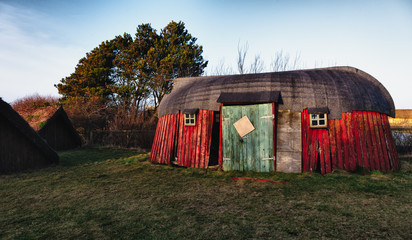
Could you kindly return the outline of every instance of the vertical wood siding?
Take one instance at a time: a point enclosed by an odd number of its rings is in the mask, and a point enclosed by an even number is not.
[[[362,111],[354,111],[351,113],[342,113],[342,119],[328,120],[328,128],[310,128],[310,118],[306,108],[302,113],[302,148],[303,152],[302,161],[302,167],[304,172],[320,170],[322,174],[329,173],[334,169],[343,169],[349,171],[354,171],[358,167],[362,167],[371,170],[378,170],[384,172],[391,170],[398,170],[400,165],[390,128],[387,115],[374,112]]]
[[[11,124],[8,120],[4,118],[0,115],[0,173],[10,172],[14,172],[22,170],[43,167],[53,164],[53,160],[48,158],[33,142],[32,139],[28,139],[26,136],[21,133],[21,131]],[[42,141],[39,136],[37,140],[38,141]]]
[[[66,150],[75,148],[81,146],[81,142],[77,139],[78,137],[71,127],[70,125],[69,127],[61,115],[52,122],[42,129],[42,131],[39,131],[39,135],[44,138],[49,145],[55,150]]]
[[[170,164],[172,160],[173,156],[175,133],[178,129],[177,126],[179,118],[178,114],[171,114],[163,116],[159,119],[151,151],[151,161],[155,163],[164,164]]]
[[[213,111],[204,110],[200,110],[196,117],[196,126],[184,126],[184,120],[183,113],[166,115],[160,118],[157,127],[151,153],[151,161],[155,163],[164,164],[169,164],[173,161],[177,158],[177,165],[186,167],[207,168],[209,164],[210,149],[213,123]]]
[[[209,164],[210,149],[212,133],[213,120],[213,116],[214,112],[206,110],[200,110],[196,117],[196,126],[184,126],[183,113],[180,113],[179,130],[179,134],[176,139],[177,145],[177,149],[176,153],[177,159],[177,163],[179,166],[201,168],[207,168]]]

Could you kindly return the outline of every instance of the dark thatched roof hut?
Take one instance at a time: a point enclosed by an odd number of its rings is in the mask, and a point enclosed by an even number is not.
[[[333,67],[327,68],[268,73],[202,77],[175,79],[173,91],[164,97],[159,107],[159,121],[151,155],[151,162],[166,164],[174,163],[181,166],[206,168],[212,165],[217,165],[225,170],[298,172],[315,171],[327,173],[335,169],[343,169],[352,171],[359,167],[375,170],[387,171],[399,168],[399,162],[388,122],[388,116],[394,117],[395,111],[393,100],[383,85],[370,75],[354,67]]]
[[[74,128],[71,122],[63,108],[64,107],[60,107],[46,122],[41,128],[38,132],[40,136],[44,138],[51,147],[56,150],[67,150],[82,146],[82,141],[80,136]]]
[[[58,156],[54,150],[41,138],[17,112],[13,110],[11,106],[0,98],[0,172],[13,172],[27,169],[43,167],[53,164],[57,164],[59,160]]]

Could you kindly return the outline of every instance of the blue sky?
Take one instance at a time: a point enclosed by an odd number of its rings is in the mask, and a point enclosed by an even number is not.
[[[137,26],[143,23],[151,23],[154,28],[159,30],[164,27],[171,21],[183,21],[190,33],[198,39],[198,43],[204,47],[204,56],[209,62],[208,75],[222,62],[236,71],[235,67],[238,43],[248,43],[249,49],[246,62],[250,63],[256,54],[260,55],[268,68],[275,53],[280,50],[293,56],[300,53],[300,63],[304,68],[325,67],[336,65],[349,65],[367,72],[379,80],[389,91],[394,99],[396,108],[412,108],[412,78],[410,72],[412,68],[412,1],[408,0],[318,1],[289,0],[265,1],[222,0],[176,1],[134,1],[40,0],[0,0],[0,95],[7,103],[28,95],[34,94],[58,96],[57,90],[53,85],[72,73],[79,59],[102,42],[113,38],[126,32],[134,35]]]

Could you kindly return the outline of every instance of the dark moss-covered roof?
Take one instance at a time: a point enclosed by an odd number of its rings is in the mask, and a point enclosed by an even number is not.
[[[56,152],[48,145],[44,139],[40,137],[36,131],[12,108],[9,104],[5,102],[0,98],[0,114],[11,123],[11,125],[15,127],[46,156],[50,163],[59,163],[59,158]]]
[[[341,119],[341,112],[350,112],[354,110],[379,112],[392,116],[396,115],[393,101],[389,93],[382,84],[370,75],[358,69],[351,67],[332,67],[327,68],[253,74],[217,76],[186,78],[175,79],[173,91],[164,97],[159,107],[159,116],[170,114],[175,114],[184,109],[205,109],[219,111],[220,105],[217,101],[221,94],[236,93],[241,93],[245,98],[243,102],[253,103],[253,99],[257,99],[255,95],[264,92],[279,92],[279,109],[300,112],[306,108],[329,108],[329,119]],[[245,93],[250,93],[249,99]]]
[[[59,118],[63,120],[70,132],[76,144],[76,145],[81,146],[82,142],[81,138],[74,127],[67,114],[64,110],[62,106],[60,106],[51,117],[47,120],[45,124],[38,132],[42,137],[50,126],[53,122],[58,121]]]

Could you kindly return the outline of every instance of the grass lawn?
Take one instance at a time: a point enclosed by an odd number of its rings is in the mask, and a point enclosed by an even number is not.
[[[212,171],[155,165],[147,161],[138,161],[148,157],[148,153],[140,153],[134,150],[93,147],[59,153],[61,161],[59,166],[27,172],[0,176],[0,239],[193,239],[232,239],[315,238],[352,239],[367,238],[412,239],[412,158],[403,158],[403,170],[395,173],[374,172],[362,175],[337,172],[324,176],[315,173],[293,174],[272,173],[268,174]],[[234,180],[234,176],[286,181],[291,184]]]

